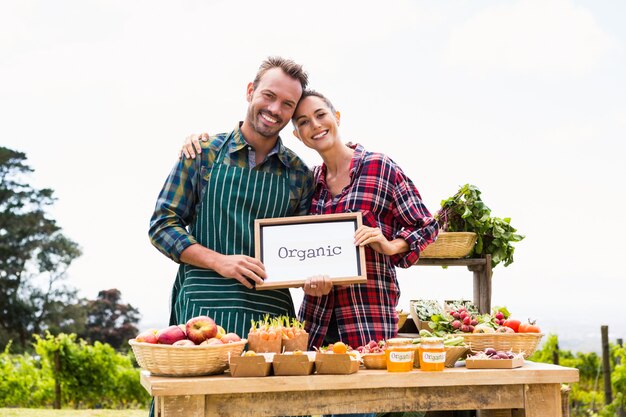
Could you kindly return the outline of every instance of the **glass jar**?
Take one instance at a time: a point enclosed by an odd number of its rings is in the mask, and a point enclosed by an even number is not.
[[[387,371],[392,372],[407,372],[413,369],[415,349],[410,345],[397,345],[395,346],[388,346],[385,351],[387,367]]]
[[[445,364],[445,358],[446,354],[443,342],[443,338],[437,337],[425,337],[420,339],[419,353],[420,367],[422,371],[443,371]]]

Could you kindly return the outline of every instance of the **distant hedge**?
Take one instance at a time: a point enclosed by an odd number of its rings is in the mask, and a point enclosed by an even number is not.
[[[148,406],[149,396],[139,383],[139,370],[133,366],[132,354],[117,353],[110,345],[97,342],[91,345],[82,340],[78,340],[75,334],[61,334],[54,336],[47,334],[45,339],[36,335],[34,344],[36,355],[24,354],[10,354],[10,343],[0,355],[0,407],[49,408],[56,404],[63,407],[84,408],[144,408]],[[59,381],[60,397],[56,396],[55,381]]]

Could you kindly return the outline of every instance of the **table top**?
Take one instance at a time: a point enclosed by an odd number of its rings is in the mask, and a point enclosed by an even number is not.
[[[526,361],[523,367],[512,369],[468,369],[459,362],[455,368],[447,368],[442,372],[427,372],[416,369],[409,372],[388,372],[384,370],[373,370],[361,369],[356,373],[348,375],[331,375],[283,376],[236,378],[227,373],[220,375],[196,377],[171,377],[153,376],[147,371],[141,371],[141,383],[153,396],[188,395],[297,391],[315,391],[349,389],[423,387],[442,386],[503,385],[568,383],[578,381],[579,374],[577,369],[548,364]]]

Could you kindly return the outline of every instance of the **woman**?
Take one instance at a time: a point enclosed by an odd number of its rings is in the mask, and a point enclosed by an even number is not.
[[[324,276],[311,277],[304,285],[305,296],[300,308],[299,318],[305,322],[310,335],[309,347],[317,347],[340,340],[354,348],[374,340],[388,339],[397,336],[397,320],[396,309],[400,294],[395,271],[396,266],[406,268],[418,262],[420,251],[435,240],[438,233],[438,225],[422,202],[418,190],[397,164],[385,155],[367,151],[359,144],[343,144],[339,132],[340,114],[326,97],[314,91],[309,90],[304,92],[293,116],[294,134],[308,147],[317,151],[324,163],[315,169],[315,190],[308,214],[325,214],[362,211],[364,225],[355,232],[355,244],[365,246],[368,283],[345,286],[335,286]],[[187,139],[182,152],[188,157],[193,157],[195,147],[199,149],[196,135]]]
[[[355,233],[355,244],[365,246],[368,283],[334,287],[327,294],[318,296],[310,290],[321,278],[315,277],[307,281],[304,288],[306,294],[300,309],[300,319],[306,321],[312,347],[339,340],[353,347],[363,345],[372,340],[388,339],[397,336],[397,320],[396,309],[400,294],[394,266],[409,267],[418,261],[420,251],[437,238],[438,224],[425,207],[416,188],[412,182],[390,158],[380,153],[368,152],[359,144],[343,144],[339,134],[340,114],[326,97],[314,91],[305,91],[293,116],[294,133],[306,146],[317,151],[323,159],[323,164],[315,169],[315,189],[309,214],[325,214],[362,211],[364,225]]]

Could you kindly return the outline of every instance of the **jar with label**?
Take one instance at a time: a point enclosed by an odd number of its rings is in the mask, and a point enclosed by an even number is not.
[[[386,348],[387,371],[392,372],[406,372],[411,371],[413,367],[415,350],[409,345],[400,345],[396,346],[390,346]]]
[[[438,337],[423,337],[420,341],[419,351],[420,367],[422,371],[443,371],[445,364],[445,359],[446,353],[442,338]]]

